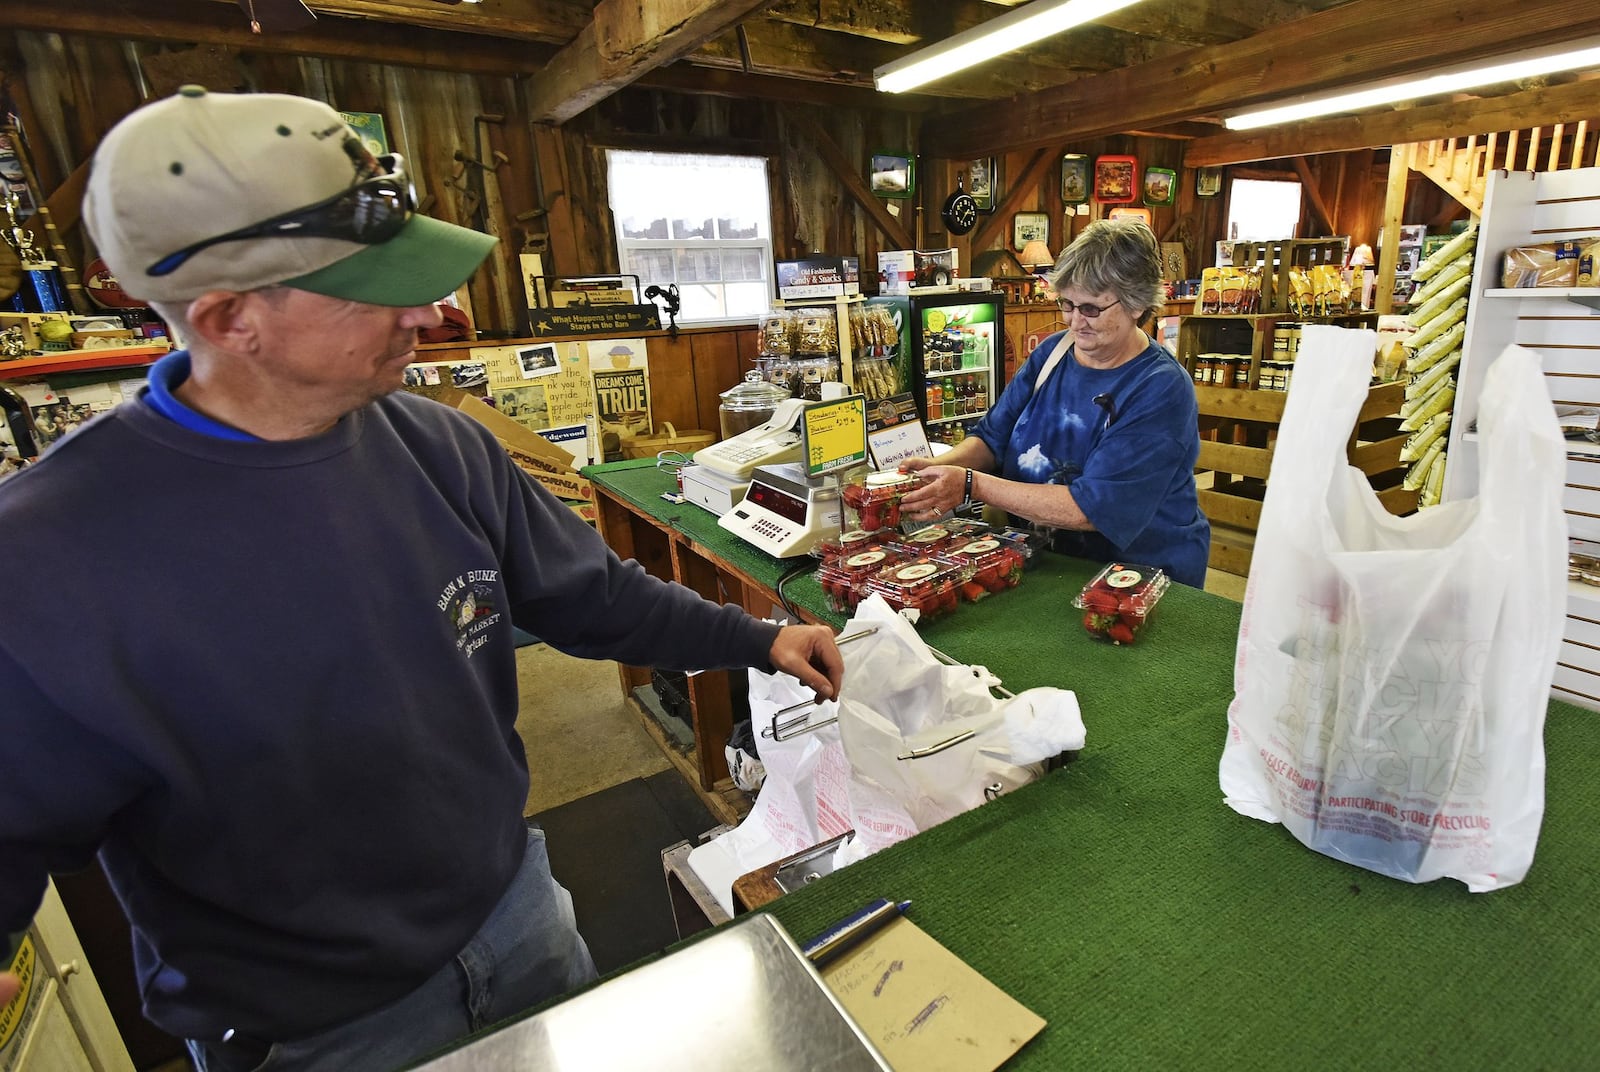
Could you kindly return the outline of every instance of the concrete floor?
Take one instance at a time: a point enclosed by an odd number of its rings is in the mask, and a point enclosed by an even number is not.
[[[669,768],[670,763],[624,700],[615,662],[576,659],[541,643],[520,648],[517,655],[521,713],[516,725],[528,755],[530,787],[525,814],[534,814],[636,778],[646,777]]]

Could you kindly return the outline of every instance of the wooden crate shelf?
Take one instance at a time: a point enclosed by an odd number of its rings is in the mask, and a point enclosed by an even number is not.
[[[1195,385],[1202,441],[1196,468],[1200,506],[1213,525],[1209,567],[1241,576],[1248,574],[1275,447],[1287,397],[1286,392],[1238,389]],[[1398,414],[1404,399],[1404,382],[1398,381],[1370,387],[1347,446],[1348,461],[1367,475],[1385,509],[1400,516],[1416,509],[1416,493],[1401,488],[1406,466],[1398,458],[1407,434],[1398,429]],[[1251,320],[1256,355],[1261,352],[1261,336],[1269,334],[1276,317],[1258,317]]]

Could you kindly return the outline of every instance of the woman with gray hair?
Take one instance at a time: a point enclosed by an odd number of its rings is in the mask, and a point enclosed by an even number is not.
[[[1108,220],[1092,223],[1062,254],[1050,277],[1069,330],[1051,335],[1033,352],[973,434],[939,459],[911,459],[901,468],[922,474],[923,483],[902,500],[902,512],[928,520],[974,500],[990,503],[1021,519],[1052,530],[1052,549],[1099,561],[1126,561],[1162,567],[1177,582],[1203,587],[1211,530],[1199,508],[1193,474],[1199,448],[1197,408],[1191,380],[1179,363],[1138,326],[1163,303],[1158,242],[1147,226],[1136,220]]]

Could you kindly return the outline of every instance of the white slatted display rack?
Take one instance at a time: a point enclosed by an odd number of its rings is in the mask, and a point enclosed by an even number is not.
[[[1508,344],[1522,345],[1540,354],[1551,399],[1559,405],[1600,406],[1600,288],[1505,289],[1499,286],[1504,251],[1513,246],[1600,234],[1600,167],[1540,173],[1499,171],[1491,174],[1487,185],[1462,354],[1443,496],[1447,500],[1469,497],[1477,492],[1477,440],[1472,428],[1486,369]],[[1555,697],[1600,711],[1600,587],[1573,582],[1569,586],[1566,629],[1553,687]],[[1600,446],[1573,442],[1567,456],[1564,505],[1571,537],[1600,542]]]

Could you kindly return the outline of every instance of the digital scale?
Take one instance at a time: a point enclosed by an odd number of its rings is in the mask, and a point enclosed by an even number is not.
[[[718,525],[776,558],[787,558],[807,554],[821,539],[839,534],[841,523],[841,502],[835,481],[827,477],[808,477],[802,463],[756,466],[743,500],[719,517]],[[685,479],[685,496],[689,494],[689,482]]]
[[[705,465],[691,464],[681,468],[682,492],[687,500],[719,516],[724,515],[743,499],[750,484],[750,477],[742,479],[729,476]]]

